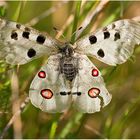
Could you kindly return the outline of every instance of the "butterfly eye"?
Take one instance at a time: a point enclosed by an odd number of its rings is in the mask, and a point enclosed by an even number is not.
[[[43,98],[47,99],[51,99],[53,96],[53,92],[49,89],[43,89],[43,91],[42,89],[40,93]]]
[[[88,95],[92,98],[96,98],[100,93],[100,90],[97,88],[92,88],[88,91]]]
[[[46,74],[45,71],[40,71],[38,74],[39,78],[46,78]]]
[[[99,74],[98,70],[94,68],[92,71],[92,75],[93,77],[97,77]]]

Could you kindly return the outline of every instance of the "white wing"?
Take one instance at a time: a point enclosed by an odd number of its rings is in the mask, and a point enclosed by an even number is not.
[[[43,66],[35,77],[31,84],[29,93],[29,97],[33,105],[42,110],[46,112],[54,113],[57,112],[63,112],[67,109],[68,109],[71,103],[70,87],[69,82],[65,80],[63,76],[59,72],[59,60],[61,56],[60,54],[56,54],[58,55],[53,55],[49,57],[47,65]]]
[[[102,29],[101,29],[94,33],[92,33],[78,40],[75,44],[75,51],[80,53],[85,54],[90,56],[95,57],[101,61],[110,65],[114,65],[123,63],[132,55],[134,48],[136,44],[140,44],[140,23],[137,22],[132,20],[121,20],[113,23]]]
[[[77,57],[79,58],[79,70],[77,75],[73,83],[72,93],[73,95],[74,103],[74,107],[75,107],[80,111],[84,113],[92,113],[100,111],[101,109],[102,108],[108,104],[109,104],[110,101],[112,96],[109,94],[106,88],[102,77],[100,72],[92,63],[88,58],[87,56],[83,55],[78,55],[77,53]]]
[[[43,55],[49,55],[58,52],[58,48],[61,44],[61,43],[47,35],[36,30],[30,27],[27,27],[18,23],[9,21],[2,19],[0,19],[0,57],[1,59],[5,59],[7,63],[14,65],[15,64],[24,64],[32,60],[33,59]]]

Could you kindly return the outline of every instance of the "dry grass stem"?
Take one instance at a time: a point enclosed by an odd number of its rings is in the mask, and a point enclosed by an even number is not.
[[[36,24],[41,20],[45,18],[56,11],[57,9],[62,7],[62,6],[68,2],[69,1],[63,1],[58,3],[57,2],[56,6],[54,6],[49,9],[48,9],[40,15],[35,17],[28,22],[27,25],[28,25],[32,26]]]

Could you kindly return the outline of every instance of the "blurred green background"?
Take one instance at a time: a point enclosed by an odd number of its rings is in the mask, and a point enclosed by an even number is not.
[[[44,62],[46,57],[40,58],[29,63],[19,67],[12,67],[6,64],[2,61],[0,61],[0,137],[3,138],[65,138],[75,138],[83,138],[140,138],[140,86],[140,47],[136,47],[135,51],[132,57],[125,63],[116,67],[112,67],[93,59],[92,60],[101,71],[106,83],[107,88],[113,97],[111,103],[100,112],[92,114],[83,114],[78,112],[72,108],[67,112],[63,114],[55,113],[57,114],[48,114],[36,108],[29,102],[22,111],[20,115],[14,115],[19,109],[22,103],[28,95],[28,89],[33,78]],[[136,16],[140,16],[140,1],[134,1],[82,1],[8,1],[0,0],[0,16],[10,20],[17,21],[24,24],[28,24],[41,31],[49,33],[53,37],[57,37],[62,41],[66,41],[56,33],[52,28],[55,27],[64,33],[67,39],[74,41],[76,37],[71,38],[71,34],[83,24],[86,18],[92,15],[92,19],[87,27],[81,35],[81,36],[95,30],[99,27],[104,26],[116,20],[127,18],[132,18]],[[11,75],[18,69],[16,74],[18,83],[19,93],[18,91],[13,94],[11,90]],[[96,12],[98,8],[99,12]],[[7,123],[11,120],[9,124]]]

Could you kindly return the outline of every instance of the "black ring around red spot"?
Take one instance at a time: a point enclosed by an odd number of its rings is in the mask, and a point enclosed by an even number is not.
[[[88,95],[92,98],[96,98],[100,93],[100,89],[94,87],[90,89],[89,88]]]
[[[45,71],[40,71],[38,74],[39,77],[42,78],[46,78],[46,74]]]
[[[40,93],[43,98],[47,99],[51,99],[53,96],[53,92],[49,89],[43,89],[43,91],[42,89]]]

